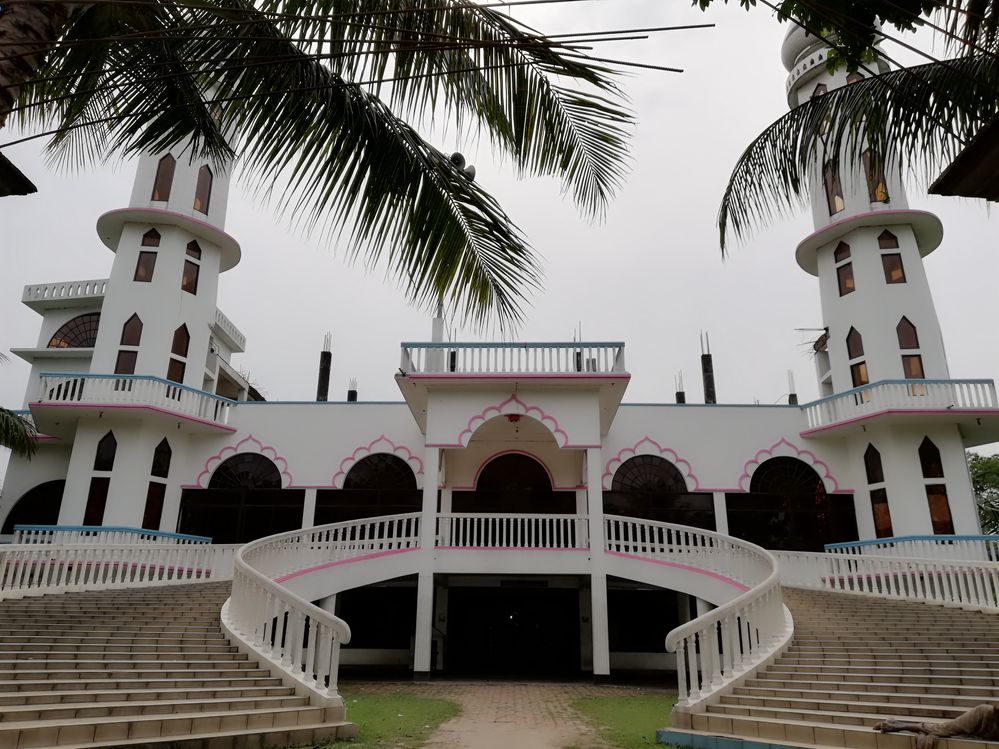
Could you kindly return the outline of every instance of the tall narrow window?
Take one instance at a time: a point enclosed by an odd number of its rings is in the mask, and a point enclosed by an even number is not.
[[[141,320],[137,314],[133,314],[123,325],[121,339],[120,341],[121,345],[136,346],[140,345],[141,336],[143,325]]]
[[[116,453],[117,443],[112,431],[109,431],[98,443],[93,468],[97,471],[112,471]]]
[[[843,192],[838,169],[831,161],[825,165],[823,172],[828,209],[831,216],[841,212],[845,207]]]
[[[878,237],[878,244],[880,249],[897,249],[899,246],[898,238],[888,230],[884,230]]]
[[[194,295],[197,295],[199,273],[200,269],[199,265],[186,259],[184,266],[181,289]]]
[[[943,534],[950,535],[954,533],[954,527],[945,484],[927,484],[926,491],[934,534]]]
[[[918,449],[919,458],[922,474],[924,478],[944,478],[944,473],[940,451],[936,446],[928,437],[925,436]]]
[[[870,443],[865,452],[864,459],[866,475],[868,484],[878,484],[885,482],[882,462],[880,452]]]
[[[191,240],[186,247],[186,253],[189,257],[200,260],[202,256],[202,251],[199,244],[196,240]]]
[[[180,384],[183,384],[186,367],[185,363],[177,359],[170,358],[167,373],[167,379]]]
[[[900,349],[919,349],[919,341],[916,327],[909,321],[907,317],[903,317],[896,327],[898,341]]]
[[[855,359],[864,355],[863,341],[860,333],[855,328],[851,327],[846,339],[847,350],[849,359]]]
[[[885,538],[893,536],[892,522],[886,489],[882,487],[877,489],[872,489],[870,493],[874,523],[875,527],[875,533],[877,538]]]
[[[856,287],[852,267],[852,263],[847,263],[837,268],[837,277],[840,297],[855,291]]]
[[[176,162],[172,155],[168,154],[163,157],[159,161],[155,178],[151,200],[156,201],[168,201],[169,199],[175,171]]]
[[[865,361],[854,363],[850,368],[852,381],[854,387],[860,387],[869,384],[868,369]]]
[[[151,282],[155,266],[156,258],[157,253],[149,251],[140,251],[136,268],[133,280],[139,282]]]
[[[170,466],[172,455],[172,451],[166,437],[157,446],[154,451],[152,464],[150,474],[155,477],[167,478]]]
[[[141,246],[148,247],[157,247],[160,245],[161,235],[155,228],[152,228],[143,235],[141,243]]]
[[[166,489],[166,485],[159,482],[149,482],[145,504],[142,523],[142,528],[148,530],[159,530]]]
[[[208,215],[213,179],[212,172],[208,166],[204,165],[199,169],[196,188],[194,204],[194,209],[204,214]]]
[[[921,355],[903,355],[902,360],[905,379],[914,379],[918,380],[925,379]]]
[[[889,199],[883,161],[878,153],[871,148],[863,153],[863,161],[870,202],[887,202]]]
[[[178,328],[174,333],[171,352],[178,356],[186,358],[188,353],[190,337],[186,324]]]
[[[88,526],[98,526],[102,524],[107,500],[110,482],[110,477],[93,477],[90,483],[83,523]]]
[[[117,355],[115,367],[115,374],[129,375],[134,374],[137,362],[137,352],[132,350],[120,350]]]
[[[901,254],[895,253],[881,255],[886,284],[896,284],[905,283],[906,279],[902,262]]]

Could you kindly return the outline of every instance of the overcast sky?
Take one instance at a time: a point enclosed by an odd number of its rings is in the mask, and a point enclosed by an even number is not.
[[[683,371],[689,402],[701,401],[699,331],[710,331],[720,403],[784,402],[791,368],[802,402],[818,397],[809,343],[816,335],[795,330],[821,326],[817,281],[794,263],[794,246],[813,229],[804,212],[777,222],[721,259],[715,222],[720,197],[736,157],[761,130],[787,110],[779,49],[786,29],[767,10],[720,6],[702,14],[684,1],[598,0],[516,12],[548,33],[713,22],[717,28],[660,34],[647,41],[601,46],[599,53],[685,68],[684,74],[640,72],[623,80],[638,118],[630,176],[600,225],[584,221],[554,179],[517,180],[510,165],[494,159],[487,144],[458,143],[452,133],[423,130],[429,140],[446,152],[460,148],[477,169],[479,182],[495,195],[544,258],[544,293],[535,298],[517,340],[571,340],[578,325],[585,340],[626,341],[626,363],[633,376],[625,401],[672,402],[675,374]],[[430,314],[412,307],[380,271],[347,266],[340,251],[288,231],[287,223],[258,205],[237,186],[232,193],[226,230],[242,243],[243,262],[222,276],[218,305],[248,337],[248,352],[233,358],[270,401],[314,399],[318,354],[325,331],[333,331],[334,357],[331,399],[343,399],[349,378],[357,378],[361,400],[399,400],[393,376],[399,364],[399,342],[430,339]],[[97,239],[93,224],[100,213],[127,205],[135,164],[126,162],[71,175],[48,169],[38,141],[4,151],[40,186],[36,196],[0,199],[0,243],[6,260],[0,279],[0,347],[34,346],[40,318],[19,302],[24,284],[107,277],[114,256]],[[910,207],[937,212],[946,227],[943,245],[925,261],[954,378],[993,378],[999,370],[999,354],[992,322],[999,318],[999,254],[986,207],[978,202],[926,197],[925,188],[909,187]],[[18,407],[27,384],[28,365],[15,357],[0,369],[0,404]],[[453,327],[453,339],[474,340],[479,336]],[[0,143],[17,135],[8,128]]]

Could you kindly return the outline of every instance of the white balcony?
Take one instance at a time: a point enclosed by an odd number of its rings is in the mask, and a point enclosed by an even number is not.
[[[841,435],[843,429],[858,427],[873,418],[900,421],[948,420],[961,424],[966,438],[989,441],[989,437],[999,430],[999,406],[993,380],[884,380],[838,394],[801,406],[807,418],[807,429],[802,432],[802,436],[818,436],[822,433],[834,431]],[[969,436],[968,431],[982,433]]]
[[[42,373],[37,398],[29,404],[38,429],[48,434],[59,436],[79,417],[115,409],[123,419],[131,414],[146,418],[159,418],[174,422],[184,431],[235,431],[227,426],[233,401],[167,380],[150,376]]]
[[[482,375],[532,375],[585,376],[613,374],[625,375],[624,342],[593,342],[557,343],[539,342],[535,343],[402,343],[401,371],[406,375],[417,374],[469,376]]]
[[[99,302],[103,299],[109,279],[95,279],[89,280],[60,282],[30,285],[25,286],[22,297],[22,303],[37,311],[49,309],[66,308],[88,306],[99,306]]]
[[[236,326],[220,309],[216,309],[216,315],[215,322],[213,326],[214,332],[222,338],[231,350],[237,352],[241,352],[245,351],[246,340],[245,336]]]

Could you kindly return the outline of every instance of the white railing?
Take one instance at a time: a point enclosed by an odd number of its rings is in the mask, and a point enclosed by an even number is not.
[[[196,544],[211,544],[211,537],[174,533],[127,527],[98,526],[15,525],[12,543],[19,544],[102,544],[113,545],[138,543],[147,544],[171,544],[175,545]]]
[[[625,373],[624,343],[617,342],[573,343],[402,343],[401,369],[404,373],[459,374],[568,374]]]
[[[235,405],[235,401],[182,385],[169,380],[150,376],[41,373],[37,402],[47,404],[99,405],[106,406],[123,405],[155,408],[219,424],[227,424],[231,407]]]
[[[690,710],[750,671],[763,665],[776,655],[790,639],[794,627],[789,613],[783,604],[776,560],[769,552],[753,544],[731,537],[691,527],[615,516],[605,516],[606,551],[657,561],[673,562],[726,576],[750,588],[734,599],[671,631],[666,637],[666,651],[676,653],[678,682],[678,710]]]
[[[22,298],[23,303],[54,302],[71,299],[100,298],[104,296],[109,279],[95,279],[90,280],[59,282],[44,284],[28,285],[24,287]]]
[[[867,385],[803,405],[809,429],[815,429],[887,411],[951,410],[955,411],[991,409],[999,408],[993,380],[886,380]]]
[[[136,543],[101,545],[92,544],[34,543],[0,545],[0,600],[42,594],[154,586],[204,581],[227,580],[231,578],[234,558],[239,545],[175,544],[140,544]]]
[[[305,686],[320,704],[338,701],[337,680],[341,644],[349,642],[350,630],[346,622],[295,594],[282,585],[287,576],[307,572],[331,563],[367,559],[373,555],[418,548],[420,512],[339,523],[274,535],[245,544],[237,553],[234,566],[232,595],[223,608],[222,619],[225,628],[261,658],[274,665],[292,681]]]
[[[782,584],[795,587],[873,595],[884,598],[892,598],[971,607],[987,610],[999,610],[999,564],[958,560],[908,558],[887,556],[828,554],[823,553],[776,551],[774,555],[778,560]]]
[[[826,544],[825,551],[832,554],[890,556],[931,559],[949,559],[999,562],[999,535],[933,535],[931,536],[901,536],[862,541]]]
[[[437,545],[442,547],[461,548],[571,549],[588,548],[587,516],[559,514],[443,513],[438,515],[437,536]]]
[[[215,325],[220,329],[237,345],[240,350],[245,350],[246,341],[245,336],[225,314],[217,307]]]

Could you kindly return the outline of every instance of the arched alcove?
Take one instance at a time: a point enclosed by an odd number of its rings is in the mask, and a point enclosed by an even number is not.
[[[373,453],[359,460],[351,466],[344,479],[342,490],[319,490],[317,494],[315,521],[317,525],[363,518],[407,513],[420,511],[422,507],[422,492],[418,489],[416,476],[408,462],[396,455],[389,453]]]
[[[53,525],[57,523],[65,486],[65,480],[54,480],[39,484],[29,490],[15,503],[5,519],[0,534],[13,534],[15,525]]]
[[[603,492],[604,513],[693,526],[711,530],[716,528],[713,505],[713,496],[709,493],[693,493],[688,491],[686,479],[676,465],[658,455],[645,454],[635,456],[623,462],[614,473],[610,489]]]
[[[576,507],[575,492],[555,491],[549,471],[535,456],[519,452],[510,452],[491,457],[479,470],[473,491],[455,491],[452,498],[452,510],[456,512],[574,514]]]

